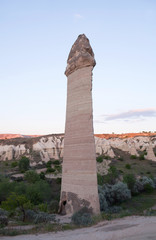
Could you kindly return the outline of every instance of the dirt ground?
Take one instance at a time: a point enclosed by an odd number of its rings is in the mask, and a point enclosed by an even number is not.
[[[54,233],[50,233],[34,235],[23,235],[11,237],[1,237],[1,240],[56,240],[156,240],[156,217],[138,217],[132,216],[134,217],[128,217],[111,221],[105,221],[100,223],[95,226],[94,226],[87,228],[80,229]]]

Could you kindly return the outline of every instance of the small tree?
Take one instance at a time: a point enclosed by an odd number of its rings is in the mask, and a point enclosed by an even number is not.
[[[118,179],[119,173],[116,167],[114,166],[110,166],[109,171],[108,169],[108,174],[104,176],[104,182],[107,183],[111,184],[115,184],[117,177]]]
[[[19,164],[19,169],[22,173],[26,172],[29,168],[30,166],[30,162],[29,158],[28,158],[24,156],[20,159]]]
[[[9,181],[9,179],[2,176],[0,176],[0,204],[1,202],[6,200],[10,193],[10,191],[13,191],[15,183],[14,185],[14,183]]]
[[[123,178],[123,180],[126,184],[127,183],[129,189],[132,191],[134,187],[135,181],[136,183],[136,179],[134,175],[135,174],[126,174]]]
[[[25,220],[25,215],[26,217],[25,211],[28,207],[29,204],[29,206],[31,205],[29,200],[27,199],[25,195],[17,195],[16,193],[12,193],[7,199],[7,200],[2,202],[1,207],[5,209],[6,210],[10,211],[15,210],[18,206],[23,215],[23,223]]]
[[[31,170],[27,171],[24,175],[24,179],[28,182],[31,183],[35,183],[35,182],[40,180],[40,176],[33,170]]]

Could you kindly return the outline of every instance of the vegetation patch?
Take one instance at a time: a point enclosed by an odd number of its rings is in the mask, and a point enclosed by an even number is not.
[[[28,158],[24,156],[20,159],[19,164],[19,169],[21,173],[23,173],[27,171],[30,167],[30,162],[29,158]]]
[[[97,157],[96,160],[98,163],[102,163],[103,162],[103,158],[105,158],[101,155]]]
[[[125,167],[125,168],[130,169],[131,169],[131,165],[130,164],[126,164]]]
[[[92,216],[89,209],[85,207],[83,208],[77,212],[73,214],[71,219],[73,224],[80,226],[88,226],[92,224],[93,222]]]

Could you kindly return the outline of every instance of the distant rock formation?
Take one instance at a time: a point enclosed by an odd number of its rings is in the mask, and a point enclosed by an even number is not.
[[[147,152],[146,159],[154,161],[156,161],[156,157],[154,153],[153,148],[151,141],[150,140],[149,145],[147,148]]]
[[[63,157],[64,145],[64,134],[53,134],[50,135],[32,138],[22,138],[10,139],[0,140],[0,161],[13,160],[18,160],[22,155],[26,155],[30,158],[32,163],[45,162],[49,161],[51,158],[56,159]],[[119,137],[105,139],[99,137],[95,137],[96,153],[101,155],[101,154],[111,157],[109,158],[114,158],[118,157],[115,152],[115,149],[118,149],[123,152],[132,155],[139,155],[142,151],[147,151],[147,156],[145,155],[147,159],[155,161],[153,154],[148,154],[149,150],[149,146],[151,143],[150,149],[156,153],[156,135],[154,136],[139,136],[127,138],[117,138]]]
[[[129,153],[132,155],[138,156],[139,155],[136,149],[135,144],[133,141],[129,147]]]
[[[36,163],[43,162],[47,162],[51,159],[58,159],[63,157],[64,137],[64,135],[59,134],[57,135],[49,135],[41,137],[31,138],[27,138],[25,139],[21,138],[4,140],[0,140],[0,161],[12,160],[14,159],[15,160],[19,159],[22,155],[24,155],[30,158],[31,162],[33,166],[35,161]]]
[[[0,134],[0,139],[6,139],[19,138],[31,138],[40,136],[42,135],[29,135],[15,134]]]

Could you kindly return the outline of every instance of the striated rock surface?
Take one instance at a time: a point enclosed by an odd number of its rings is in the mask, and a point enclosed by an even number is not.
[[[66,76],[68,76],[75,71],[82,68],[90,66],[94,67],[96,63],[94,58],[94,54],[89,42],[88,38],[83,34],[80,34],[77,39],[73,45],[69,54],[67,62],[67,67],[65,72]]]
[[[63,163],[60,208],[61,213],[71,214],[79,210],[84,207],[88,207],[93,214],[98,214],[100,211],[99,206],[98,189],[97,184],[96,153],[93,129],[92,97],[92,70],[95,64],[94,55],[88,40],[84,34],[81,34],[72,47],[67,62],[67,68],[65,73],[68,77],[67,92],[67,101],[66,120],[64,144],[64,150]]]

